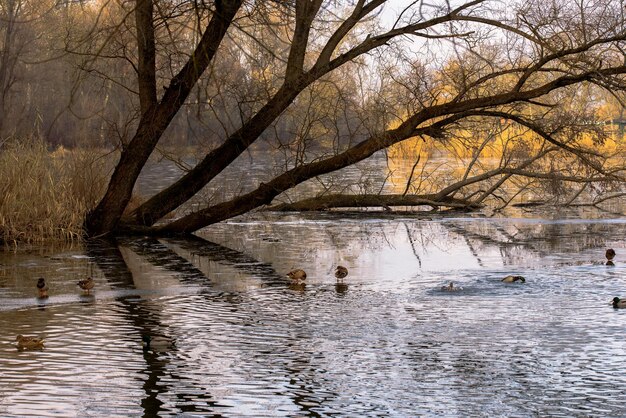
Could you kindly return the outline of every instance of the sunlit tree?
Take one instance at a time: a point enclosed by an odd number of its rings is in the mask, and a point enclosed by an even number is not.
[[[525,153],[509,139],[497,172],[473,172],[481,164],[475,152],[460,179],[450,179],[456,184],[441,187],[434,197],[443,200],[458,196],[467,185],[493,178],[487,187],[462,195],[466,205],[482,201],[510,178],[530,179],[545,155],[562,151],[598,176],[598,180],[622,179],[621,171],[611,170],[604,155],[577,139],[584,130],[600,139],[600,132],[575,105],[575,92],[590,85],[608,89],[618,96],[624,89],[626,25],[622,0],[570,3],[536,1],[501,3],[487,0],[448,2],[392,2],[376,0],[341,3],[318,0],[286,2],[207,1],[203,2],[140,0],[120,4],[119,20],[110,26],[110,37],[98,37],[101,47],[89,51],[92,68],[99,68],[101,61],[124,60],[136,76],[132,83],[103,68],[103,74],[135,93],[136,119],[123,146],[106,193],[85,224],[90,235],[135,231],[157,234],[184,234],[271,203],[274,199],[302,182],[355,164],[388,147],[416,137],[426,142],[451,142],[456,132],[471,130],[486,120],[510,123],[542,140]],[[207,135],[221,131],[206,154],[178,180],[123,217],[138,175],[166,132],[194,107]],[[286,153],[282,171],[240,195],[217,202],[169,222],[154,224],[197,194],[240,155],[262,137]],[[339,126],[331,123],[342,108],[351,115]],[[565,181],[570,177],[553,169],[550,178]],[[539,169],[536,178],[548,175]],[[271,130],[281,133],[272,139]]]
[[[370,188],[364,186],[361,200],[353,198],[354,189],[335,187],[320,176],[349,167],[383,150],[394,154],[402,144],[409,162],[397,178],[396,195],[374,197],[385,205],[426,201],[434,206],[473,207],[489,200],[502,207],[525,193],[559,196],[558,203],[571,202],[590,189],[596,197],[618,194],[624,177],[620,145],[604,130],[608,103],[623,110],[626,29],[624,0],[565,2],[536,0],[502,3],[492,0],[442,2],[366,0],[339,2],[319,0],[273,1],[168,1],[164,0],[49,2],[1,0],[0,54],[1,118],[7,133],[7,111],[13,109],[52,142],[80,145],[95,144],[117,147],[120,155],[104,196],[87,217],[86,229],[91,236],[112,233],[183,234],[263,206],[285,197],[296,186],[316,177],[324,189],[325,207],[370,204]],[[164,218],[197,195],[251,146],[272,150],[275,160],[271,177],[259,179],[254,187],[204,201],[204,206],[172,221]],[[151,154],[161,151],[176,159],[170,150],[193,144],[197,160],[178,180],[130,211],[128,206],[138,177]],[[448,171],[439,174],[428,155],[440,152],[457,158]],[[316,208],[321,200],[316,197],[300,205],[304,208]]]

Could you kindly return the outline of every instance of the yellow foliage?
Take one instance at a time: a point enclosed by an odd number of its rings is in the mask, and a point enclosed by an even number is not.
[[[433,192],[446,183],[440,179],[458,180],[465,174],[470,161],[477,161],[473,170],[493,168],[498,164],[503,156],[519,161],[532,157],[545,145],[545,140],[530,130],[505,120],[500,120],[498,126],[488,132],[477,133],[469,129],[458,129],[453,132],[451,137],[441,141],[416,137],[410,138],[391,147],[388,151],[388,164],[395,192],[402,192],[409,178],[414,182],[418,181],[421,194]],[[581,149],[588,149],[608,157],[624,151],[625,145],[623,131],[620,135],[617,126],[606,129],[611,135],[601,141],[590,133],[582,133],[569,140],[568,145]],[[422,179],[416,180],[416,173],[425,173],[426,181]],[[440,170],[439,174],[433,175],[436,170]],[[433,178],[437,178],[439,182],[434,182]]]

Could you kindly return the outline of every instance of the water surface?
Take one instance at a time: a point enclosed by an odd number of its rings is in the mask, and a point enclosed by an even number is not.
[[[626,311],[612,309],[608,303],[614,296],[626,295],[626,218],[584,219],[568,216],[501,218],[330,213],[305,215],[260,213],[215,225],[194,240],[125,239],[114,243],[92,243],[85,247],[49,249],[38,248],[0,253],[0,416],[382,416],[621,416],[626,399],[624,330]],[[17,334],[43,336],[47,344],[43,351],[17,351],[13,342]],[[308,271],[306,287],[291,287],[284,274],[295,267]],[[35,281],[42,275],[49,281],[50,298],[36,300]],[[92,295],[83,294],[75,283],[88,275],[98,283]],[[337,286],[332,272],[338,263],[350,269],[345,286]],[[604,265],[604,251],[609,246],[618,251],[614,267]],[[501,284],[500,279],[509,274],[522,274],[527,283]],[[153,336],[152,350],[142,350],[142,335]],[[452,281],[463,290],[450,293],[439,288]]]

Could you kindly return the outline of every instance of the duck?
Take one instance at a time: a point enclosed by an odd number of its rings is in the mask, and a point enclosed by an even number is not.
[[[612,304],[613,308],[626,308],[626,299],[621,299],[618,297],[614,297],[612,301]]]
[[[146,335],[142,335],[142,346],[144,351],[165,352],[169,351],[176,348],[175,342],[170,339],[166,337],[160,336],[153,336],[145,334]]]
[[[44,341],[42,338],[29,336],[24,336],[20,334],[16,338],[16,342],[18,350],[22,351],[23,350],[40,349],[44,349]]]
[[[612,261],[614,258],[616,254],[616,252],[611,248],[610,248],[606,250],[605,255],[608,261]]]
[[[307,275],[305,271],[301,269],[295,269],[291,271],[286,275],[294,282],[299,283],[300,283],[304,281],[306,279]]]
[[[94,280],[90,277],[86,278],[88,279],[84,279],[77,282],[77,284],[81,289],[85,290],[88,295],[90,291],[95,285],[95,284]]]
[[[500,281],[507,283],[511,283],[518,282],[525,283],[526,279],[522,276],[516,275],[509,275],[505,277]]]
[[[338,280],[339,281],[343,281],[343,280],[348,274],[348,269],[345,267],[340,265],[336,267],[335,276]]]
[[[38,298],[42,299],[44,298],[48,298],[48,288],[46,282],[44,278],[39,278],[37,282],[36,286],[38,290]]]
[[[442,286],[441,289],[443,291],[457,291],[463,289],[460,287],[455,287],[453,282],[450,282],[449,285]]]

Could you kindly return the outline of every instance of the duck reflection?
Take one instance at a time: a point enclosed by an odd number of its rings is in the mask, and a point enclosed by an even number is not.
[[[306,288],[306,283],[302,282],[290,282],[288,285],[289,290],[300,292],[304,292],[304,291]]]
[[[337,282],[335,285],[335,291],[338,293],[342,294],[348,291],[348,284],[341,282]]]
[[[36,286],[38,294],[37,297],[37,301],[38,309],[42,311],[46,309],[47,300],[49,296],[48,293],[48,287],[45,279],[42,277],[38,279]]]
[[[335,276],[337,280],[335,285],[335,289],[337,293],[345,293],[348,289],[348,285],[344,283],[344,278],[347,277],[348,273],[348,269],[345,267],[340,265],[336,267]]]

